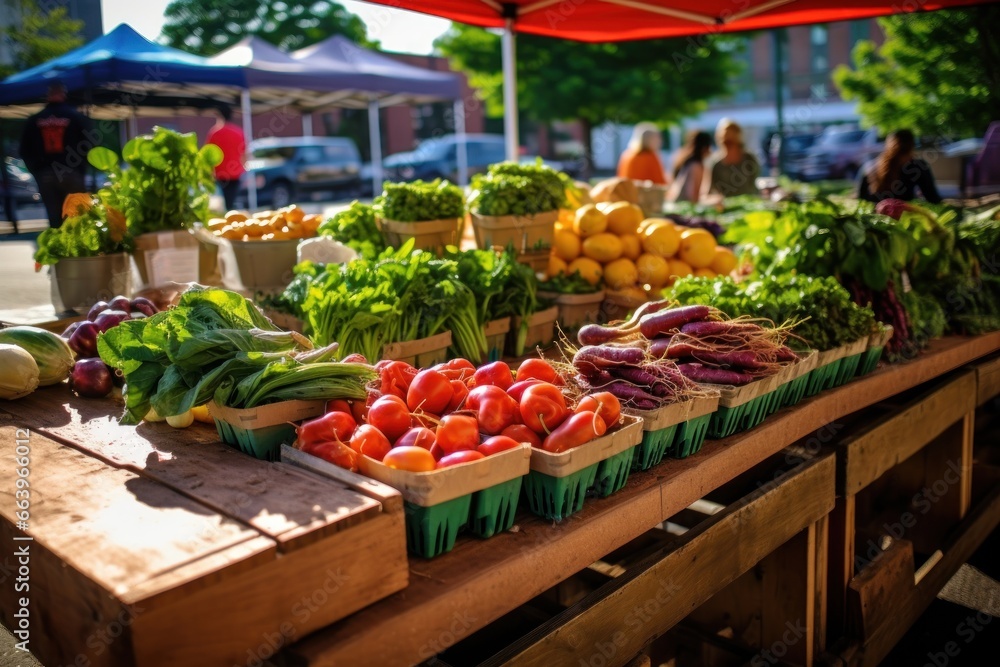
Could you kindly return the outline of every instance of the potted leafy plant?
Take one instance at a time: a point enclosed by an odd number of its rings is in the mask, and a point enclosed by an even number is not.
[[[108,299],[115,295],[131,295],[131,271],[129,255],[133,248],[133,239],[128,230],[124,214],[106,202],[105,197],[86,194],[71,194],[64,203],[63,213],[66,218],[61,227],[45,229],[37,239],[38,248],[34,256],[37,271],[44,265],[52,265],[53,301],[57,312],[65,310],[85,312],[97,301]]]
[[[398,248],[410,238],[414,239],[415,248],[438,251],[449,245],[457,245],[464,219],[465,209],[464,195],[461,189],[449,182],[437,179],[431,182],[417,181],[406,183],[385,183],[382,194],[375,199],[373,206],[378,223],[389,246]]]
[[[534,164],[498,163],[489,167],[487,173],[473,177],[469,199],[469,207],[478,247],[483,248],[494,246],[508,247],[512,245],[520,261],[529,259],[526,255],[538,255],[538,262],[547,263],[547,256],[553,240],[555,222],[558,218],[558,212],[566,203],[565,187],[560,173],[540,163]],[[535,270],[545,270],[540,263]]]
[[[215,189],[214,169],[223,159],[222,150],[211,143],[200,148],[195,133],[182,134],[164,127],[155,127],[152,134],[135,137],[124,145],[121,156],[127,168],[120,167],[118,155],[105,147],[94,147],[88,154],[88,161],[94,167],[107,173],[110,184],[101,191],[101,196],[108,204],[124,214],[130,234],[135,237],[137,267],[144,283],[150,283],[151,274],[147,252],[168,248],[189,248],[196,253],[200,243],[188,231],[197,222],[206,223],[209,217],[209,200]],[[170,276],[159,276],[166,279],[177,279]]]

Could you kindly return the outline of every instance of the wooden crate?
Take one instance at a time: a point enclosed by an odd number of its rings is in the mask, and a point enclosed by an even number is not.
[[[32,504],[29,532],[32,536],[31,647],[45,664],[79,664],[78,655],[95,665],[207,665],[244,664],[252,654],[267,658],[283,646],[405,587],[408,581],[402,499],[396,491],[375,483],[353,488],[286,465],[260,462],[220,444],[212,426],[196,425],[179,432],[162,423],[125,428],[106,416],[122,409],[112,401],[71,399],[66,385],[45,388],[0,409],[0,438],[12,444],[21,425],[30,429]],[[18,532],[12,502],[0,509],[0,537],[9,543]],[[0,619],[9,627],[16,626],[13,586],[0,592]],[[0,471],[0,484],[14,489],[14,466]],[[121,636],[106,643],[99,638]]]
[[[860,665],[877,665],[918,617],[963,561],[982,540],[984,527],[1000,523],[1000,501],[988,492],[972,512],[972,468],[974,415],[978,396],[977,372],[966,368],[923,387],[902,401],[891,402],[870,420],[838,437],[838,500],[831,518],[829,571],[829,642],[845,636],[851,645],[851,660]]]

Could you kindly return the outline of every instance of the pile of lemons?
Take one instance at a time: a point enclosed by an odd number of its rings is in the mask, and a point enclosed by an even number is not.
[[[556,223],[553,246],[548,269],[549,277],[565,273],[571,274],[578,271],[585,280],[595,285],[603,281],[607,288],[615,290],[657,290],[670,285],[678,278],[692,275],[710,277],[730,274],[737,266],[737,258],[731,250],[717,244],[713,235],[706,230],[683,227],[666,218],[646,218],[639,206],[626,202],[586,204],[575,211],[564,211]]]

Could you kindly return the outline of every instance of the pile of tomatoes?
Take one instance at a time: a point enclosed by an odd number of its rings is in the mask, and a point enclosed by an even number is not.
[[[558,454],[596,439],[619,422],[621,406],[617,398],[608,392],[586,395],[574,405],[564,391],[564,381],[551,365],[542,359],[527,359],[514,371],[501,360],[477,368],[466,359],[455,359],[421,371],[402,361],[381,361],[375,367],[379,374],[378,387],[372,388],[367,401],[330,401],[324,416],[304,423],[298,428],[296,447],[342,467],[357,472],[359,457],[366,456],[392,468],[416,472],[425,472],[474,461],[529,443],[532,447]]]

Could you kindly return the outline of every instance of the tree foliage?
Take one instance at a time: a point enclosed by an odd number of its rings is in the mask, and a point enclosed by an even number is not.
[[[852,56],[855,68],[839,67],[833,75],[844,99],[859,101],[860,113],[866,123],[886,132],[908,127],[921,136],[982,136],[990,121],[1000,119],[1000,41],[995,38],[996,25],[1000,25],[1000,6],[985,5],[966,9],[901,15],[878,19],[887,37],[879,48],[870,41],[861,41],[855,46]]]
[[[626,124],[650,121],[665,125],[700,112],[711,98],[726,94],[731,77],[739,70],[731,52],[743,42],[739,38],[703,35],[698,37],[615,43],[590,44],[529,35],[518,35],[516,49],[519,107],[530,119],[543,121],[580,120],[587,126],[596,126],[609,121]],[[485,30],[455,23],[449,31],[435,42],[435,46],[451,59],[453,65],[469,74],[471,84],[478,89],[485,102],[488,114],[495,117],[503,115],[500,36]]]
[[[336,2],[325,0],[303,3],[280,0],[174,0],[166,8],[163,35],[169,45],[202,55],[213,55],[249,36],[255,35],[282,49],[291,51],[309,46],[334,35],[342,35],[364,46],[378,46],[367,38],[367,27],[361,19]]]
[[[84,22],[69,17],[65,6],[56,6],[44,11],[38,5],[37,0],[15,0],[13,4],[16,8],[14,15],[18,18],[8,26],[0,28],[0,37],[7,41],[11,49],[12,61],[9,67],[0,65],[0,76],[4,76],[36,66],[59,56],[81,45],[84,41],[80,35]]]

